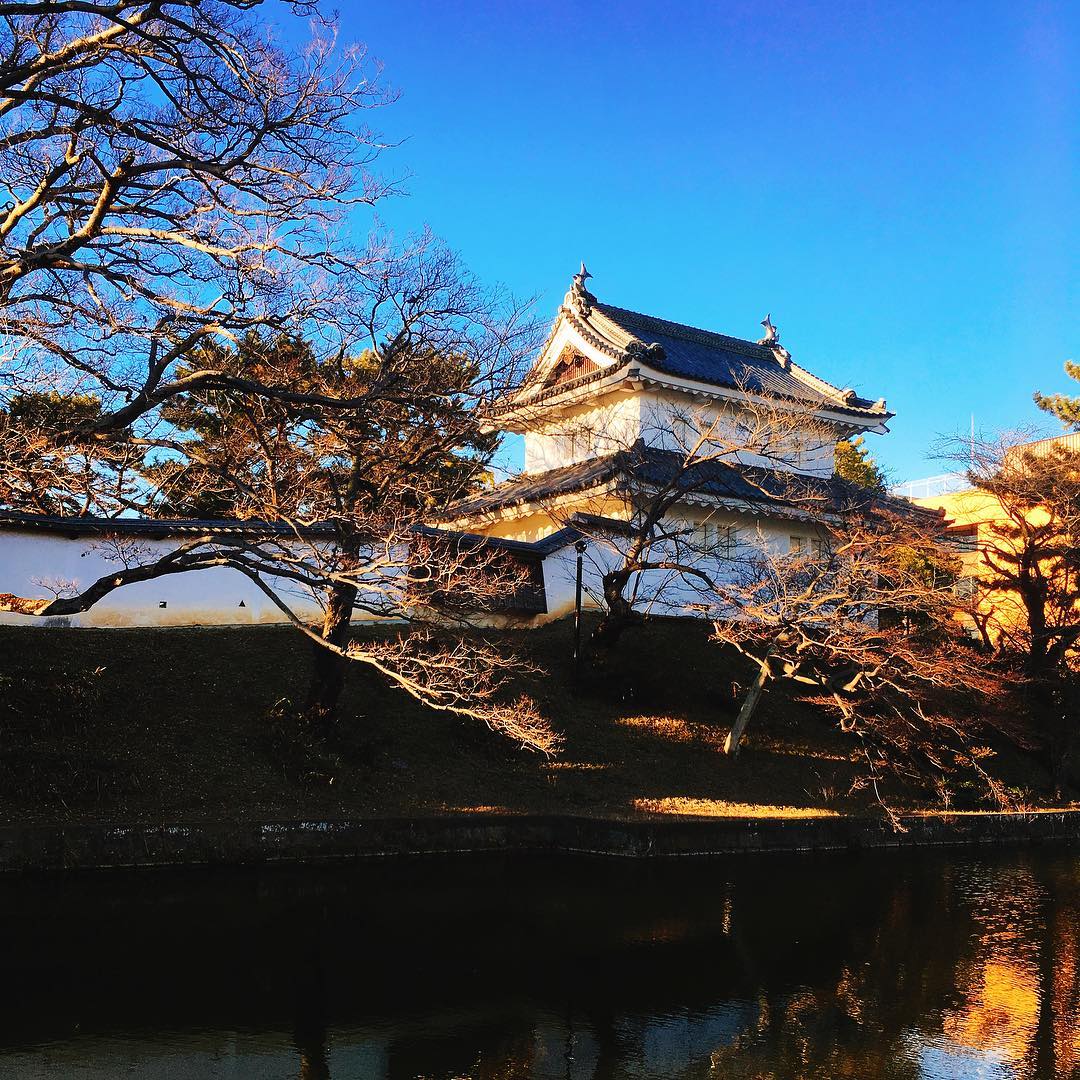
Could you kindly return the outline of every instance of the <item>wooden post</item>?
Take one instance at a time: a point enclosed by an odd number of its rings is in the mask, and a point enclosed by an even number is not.
[[[588,544],[583,540],[579,540],[574,544],[577,555],[574,633],[575,634],[573,655],[576,673],[580,672],[581,646],[581,622],[583,579],[583,556]]]

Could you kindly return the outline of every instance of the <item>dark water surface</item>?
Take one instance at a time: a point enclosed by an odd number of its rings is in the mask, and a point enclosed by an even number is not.
[[[281,1078],[411,1080],[837,1077],[865,1078],[1080,1077],[1080,858],[1074,850],[1038,848],[1007,852],[748,857],[704,862],[512,858],[426,859],[304,869],[142,872],[60,878],[0,879],[4,950],[3,1007],[0,1011],[0,1077],[154,1080]]]

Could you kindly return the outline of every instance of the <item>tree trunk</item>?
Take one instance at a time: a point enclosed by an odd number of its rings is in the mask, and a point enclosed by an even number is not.
[[[737,757],[744,732],[759,703],[767,682],[771,679],[770,654],[766,655],[759,663],[759,672],[748,692],[737,717],[724,743],[724,753],[733,757]]]
[[[628,580],[628,575],[620,571],[619,573],[604,575],[603,586],[606,608],[590,637],[590,645],[606,649],[614,648],[626,627],[642,622],[641,616],[625,598],[623,592]]]
[[[331,725],[336,719],[344,685],[348,661],[330,649],[313,642],[313,669],[306,705],[306,711],[318,715],[323,722]],[[338,648],[345,648],[348,644],[351,627],[351,618],[356,592],[355,588],[339,587],[331,591],[320,633],[323,640]]]

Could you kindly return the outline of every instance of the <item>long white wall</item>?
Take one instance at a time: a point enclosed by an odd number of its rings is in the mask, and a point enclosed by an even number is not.
[[[139,626],[258,624],[284,621],[284,616],[252,582],[239,572],[226,568],[213,568],[164,577],[120,587],[88,611],[64,618],[61,625],[110,627]],[[23,597],[51,597],[55,590],[69,586],[79,590],[122,567],[111,558],[109,548],[88,538],[71,539],[48,532],[0,530],[0,592]],[[167,538],[140,541],[149,561],[173,550],[176,544]],[[0,612],[1,623],[40,626],[58,621]],[[316,612],[310,598],[299,598],[312,616]]]
[[[215,568],[168,576],[119,588],[88,611],[59,619],[0,613],[0,623],[33,626],[65,625],[95,627],[214,625],[245,625],[284,622],[284,616],[255,585],[243,575],[227,568]],[[120,568],[107,545],[85,538],[72,539],[46,532],[0,530],[0,592],[23,597],[47,597],[69,590],[80,590]],[[753,517],[699,506],[682,506],[676,516],[690,528],[735,529],[736,553],[765,547],[780,555],[791,550],[793,536],[808,544],[819,534],[811,522]],[[548,610],[545,615],[512,617],[506,621],[536,625],[564,616],[573,610],[575,598],[576,555],[571,544],[549,555],[542,563]],[[651,574],[637,584],[641,609],[667,614],[695,614],[689,607],[702,599],[692,588],[666,574]],[[591,541],[584,561],[585,607],[597,607],[603,574],[616,562],[620,542],[599,537]],[[141,540],[145,561],[151,561],[174,549],[169,539]],[[316,618],[319,610],[310,596],[299,593],[289,597],[293,607],[305,617]]]

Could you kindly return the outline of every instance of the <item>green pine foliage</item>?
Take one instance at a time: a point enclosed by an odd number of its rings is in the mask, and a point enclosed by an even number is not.
[[[864,445],[864,438],[859,436],[851,440],[842,440],[837,443],[835,457],[835,475],[859,486],[874,491],[883,493],[886,488],[886,477]]]
[[[467,391],[476,376],[475,365],[463,355],[426,350],[420,355],[393,345],[392,384],[357,410],[331,411],[266,399],[242,400],[214,391],[186,395],[163,407],[162,414],[183,453],[165,451],[152,458],[145,473],[157,491],[159,512],[165,516],[269,518],[331,518],[347,509],[374,512],[391,506],[399,513],[421,513],[465,495],[480,486],[498,439],[472,411]],[[290,337],[270,338],[250,333],[233,348],[211,343],[196,353],[181,373],[207,366],[295,390],[343,398],[362,398],[386,372],[387,357],[363,350],[343,362],[320,362],[308,341]],[[355,490],[348,508],[341,501],[351,482]]]
[[[1057,417],[1069,430],[1080,431],[1080,395],[1074,396],[1063,394],[1044,395],[1037,391],[1033,396],[1036,404],[1041,409]],[[1066,375],[1080,383],[1080,364],[1072,361],[1066,361],[1064,367]]]

